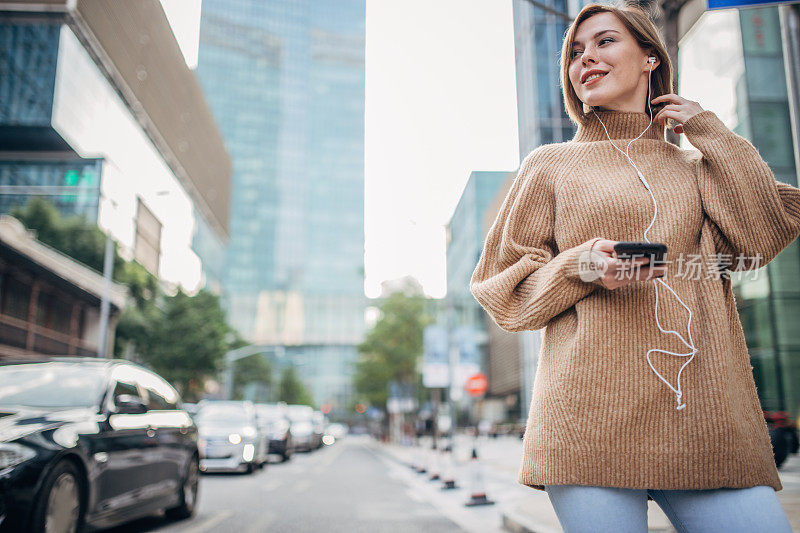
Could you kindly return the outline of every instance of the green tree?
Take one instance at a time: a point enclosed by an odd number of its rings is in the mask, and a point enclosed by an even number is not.
[[[304,384],[299,378],[294,367],[290,366],[283,369],[279,384],[279,400],[289,404],[313,406],[313,400],[312,396]]]
[[[217,376],[224,354],[230,349],[229,342],[232,332],[217,296],[204,290],[193,296],[180,292],[173,296],[164,295],[158,279],[136,261],[126,261],[117,253],[115,244],[113,279],[127,286],[134,304],[124,308],[116,329],[115,355],[121,356],[132,352],[133,358],[156,371],[178,388],[187,400],[197,399],[201,395],[206,378]],[[36,232],[37,239],[97,271],[102,271],[106,236],[95,224],[80,216],[64,217],[54,205],[42,198],[34,197],[24,207],[13,209],[12,214],[28,228]],[[264,367],[255,374],[262,380],[265,373]]]
[[[427,314],[425,298],[421,296],[408,296],[401,292],[390,294],[380,307],[381,316],[363,342],[358,346],[359,356],[354,377],[354,385],[358,393],[374,406],[385,409],[388,395],[388,386],[391,381],[407,384],[412,384],[418,381],[418,363],[423,350],[423,330],[431,321],[431,317]]]
[[[78,215],[66,217],[49,201],[40,197],[32,197],[25,206],[16,208],[11,211],[11,215],[18,219],[27,229],[35,231],[38,240],[54,248],[89,267],[99,272],[103,271],[106,235],[93,223]],[[125,262],[117,252],[117,246],[115,242],[114,265],[115,280],[119,280],[117,273],[123,272],[122,266]]]
[[[187,399],[196,399],[201,393],[205,380],[216,375],[221,368],[224,355],[228,350],[231,331],[217,296],[204,290],[191,297],[180,290],[175,296],[168,296],[163,298],[163,310],[159,313],[154,311],[143,314],[144,330],[147,335],[138,339],[142,345],[135,346],[139,359],[177,387]]]
[[[272,384],[272,369],[270,364],[263,354],[257,354],[240,359],[235,362],[233,373],[233,399],[244,399],[245,387],[253,384],[257,385],[263,390],[270,391]],[[259,398],[265,400],[269,398]]]

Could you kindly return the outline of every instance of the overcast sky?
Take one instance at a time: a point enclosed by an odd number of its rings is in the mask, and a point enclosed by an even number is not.
[[[367,0],[366,41],[365,240],[366,295],[378,296],[381,281],[411,275],[419,279],[428,295],[443,298],[446,286],[444,225],[448,222],[471,170],[515,170],[519,162],[518,149],[512,13],[510,0]],[[198,0],[161,0],[190,66],[197,64]]]

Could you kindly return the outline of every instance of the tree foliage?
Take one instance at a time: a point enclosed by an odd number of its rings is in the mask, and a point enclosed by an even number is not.
[[[202,387],[206,379],[216,376],[221,367],[224,356],[229,348],[231,329],[227,324],[218,296],[203,290],[192,297],[180,291],[173,296],[164,296],[161,308],[150,308],[142,315],[144,326],[142,335],[135,337],[136,351],[139,359],[177,387],[187,399],[196,399],[202,392]]]
[[[432,321],[426,312],[425,298],[421,296],[409,296],[401,292],[396,292],[389,296],[380,307],[380,318],[368,333],[363,343],[358,346],[359,358],[357,362],[354,383],[356,390],[373,405],[385,409],[388,395],[388,386],[391,381],[406,384],[412,384],[418,381],[418,365],[423,349],[423,330]]]
[[[56,207],[44,198],[32,197],[25,206],[13,209],[11,215],[18,219],[27,229],[35,231],[38,240],[58,250],[68,256],[99,272],[103,271],[106,236],[96,225],[88,221],[85,217],[76,215],[64,217]],[[117,247],[115,243],[114,266],[114,272],[120,272],[124,261],[116,252]]]
[[[156,277],[135,261],[126,261],[119,255],[115,244],[113,280],[128,287],[132,302],[123,311],[117,324],[114,353],[118,356],[128,355],[156,371],[180,390],[186,400],[196,400],[202,394],[205,379],[216,376],[226,352],[230,349],[229,342],[233,336],[218,297],[206,291],[201,291],[192,297],[181,291],[173,296],[164,294]],[[102,271],[106,236],[97,226],[80,216],[64,217],[53,204],[42,198],[33,198],[24,207],[13,210],[12,214],[28,228],[36,232],[37,239],[97,271]]]
[[[279,400],[291,405],[306,405],[313,406],[313,399],[311,394],[297,375],[295,368],[292,365],[283,369],[279,384]]]
[[[244,399],[245,387],[254,383],[264,390],[270,390],[272,385],[272,367],[268,360],[261,354],[256,354],[251,356],[240,359],[235,362],[233,373],[233,393],[232,397],[235,399]]]

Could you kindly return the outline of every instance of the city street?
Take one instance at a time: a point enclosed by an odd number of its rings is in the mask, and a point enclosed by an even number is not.
[[[402,481],[402,477],[392,474],[393,470],[405,469],[378,451],[380,446],[368,438],[348,437],[335,445],[310,453],[297,453],[288,463],[273,463],[252,475],[228,474],[204,475],[201,480],[199,508],[194,519],[173,523],[161,517],[146,518],[106,532],[111,533],[130,533],[144,531],[195,533],[223,531],[227,532],[250,533],[269,531],[388,532],[455,532],[464,530],[446,516],[446,510],[438,509]]]

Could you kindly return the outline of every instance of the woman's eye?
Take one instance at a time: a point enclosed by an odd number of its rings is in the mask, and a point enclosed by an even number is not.
[[[574,50],[572,53],[572,58],[576,57],[577,54],[581,52],[578,50]]]
[[[613,42],[614,40],[611,38],[604,38],[600,40],[600,44],[602,45],[605,41]]]

